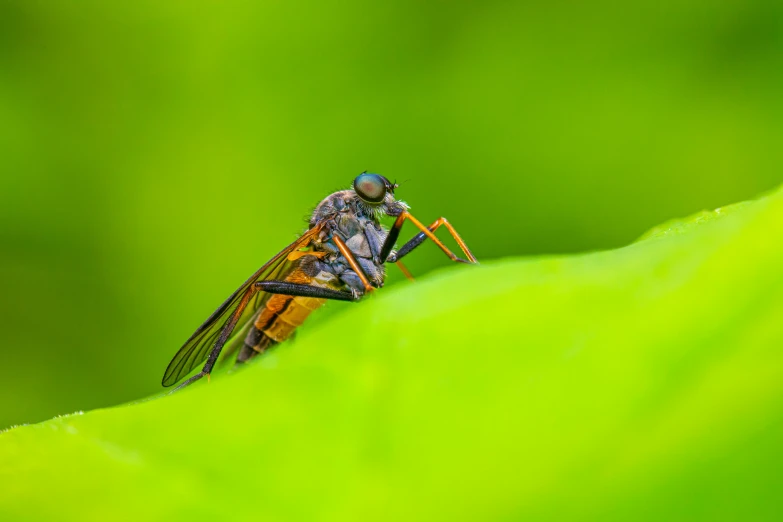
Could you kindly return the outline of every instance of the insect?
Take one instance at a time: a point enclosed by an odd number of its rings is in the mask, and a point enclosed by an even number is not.
[[[407,204],[395,198],[394,191],[399,186],[381,175],[364,172],[354,179],[352,188],[336,192],[325,198],[314,210],[307,231],[262,266],[213,313],[182,346],[168,365],[161,383],[167,387],[175,384],[206,360],[202,370],[179,385],[177,390],[209,374],[234,330],[239,329],[226,350],[228,354],[238,350],[236,361],[242,363],[290,337],[312,312],[329,300],[355,301],[383,286],[386,277],[385,263],[396,263],[407,276],[411,276],[400,260],[428,238],[455,262],[476,263],[476,259],[452,225],[443,216],[427,227],[409,213]],[[444,226],[454,238],[467,259],[459,258],[433,234],[440,226]],[[421,231],[395,252],[393,248],[406,219]],[[381,225],[380,219],[385,216],[395,217],[394,225],[388,230]]]

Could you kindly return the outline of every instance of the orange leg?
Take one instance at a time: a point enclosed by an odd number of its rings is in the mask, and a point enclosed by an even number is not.
[[[451,224],[444,217],[440,217],[428,227],[425,228],[420,222],[411,215],[406,213],[409,220],[422,231],[425,235],[431,239],[453,260],[457,260],[455,255],[448,250],[433,234],[441,225],[445,226],[470,262],[477,263],[477,260],[469,249],[464,241]]]
[[[371,292],[375,289],[369,282],[364,272],[359,265],[353,254],[342,239],[338,235],[334,234],[333,239],[343,257],[346,259],[353,270],[357,275],[361,281],[367,293]]]
[[[413,281],[415,280],[411,273],[410,272],[407,268],[401,261],[398,261],[395,263],[408,280]]]
[[[449,258],[456,262],[477,263],[477,260],[454,228],[446,219],[442,217],[435,221],[428,227],[426,227],[408,212],[403,212],[396,220],[388,236],[381,253],[382,258],[385,255],[388,261],[396,262],[405,255],[418,246],[427,238],[431,239]],[[392,247],[398,236],[403,223],[406,219],[411,221],[421,232],[400,248],[398,252],[393,256],[389,256]],[[445,226],[460,247],[467,259],[468,260],[461,259],[447,247],[434,235],[434,231],[442,225]]]

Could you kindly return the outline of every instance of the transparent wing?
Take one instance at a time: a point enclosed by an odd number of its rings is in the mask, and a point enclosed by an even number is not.
[[[167,387],[176,383],[207,359],[220,334],[239,306],[245,293],[255,282],[271,279],[284,278],[286,270],[290,269],[292,263],[287,260],[291,252],[304,247],[320,232],[321,226],[316,226],[308,231],[272,258],[257,271],[240,287],[201,325],[179,350],[169,364],[162,379],[162,385]],[[235,326],[235,331],[241,330],[243,326],[269,298],[270,294],[258,291],[247,304]]]

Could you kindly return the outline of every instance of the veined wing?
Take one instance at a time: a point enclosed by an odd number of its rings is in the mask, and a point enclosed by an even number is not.
[[[173,385],[206,360],[224,328],[229,322],[232,316],[240,305],[247,290],[256,282],[275,278],[284,272],[290,264],[286,262],[290,253],[296,250],[307,246],[320,231],[323,226],[317,225],[305,233],[292,243],[282,250],[259,269],[218,308],[194,333],[179,350],[169,364],[163,376],[162,385],[167,387]],[[239,319],[234,326],[235,331],[242,329],[243,324],[249,320],[268,298],[270,294],[259,291],[249,300]]]

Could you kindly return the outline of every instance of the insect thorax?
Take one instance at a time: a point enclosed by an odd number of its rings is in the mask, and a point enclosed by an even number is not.
[[[347,190],[334,193],[323,200],[315,210],[310,221],[311,226],[323,223],[323,231],[313,244],[314,251],[327,252],[321,261],[321,268],[326,269],[337,275],[346,286],[363,292],[363,288],[347,261],[340,253],[333,239],[335,233],[343,240],[369,279],[382,287],[385,277],[385,267],[380,258],[380,252],[387,235],[386,229],[381,226],[379,218],[384,212],[375,207],[370,207],[359,200],[354,191]]]

